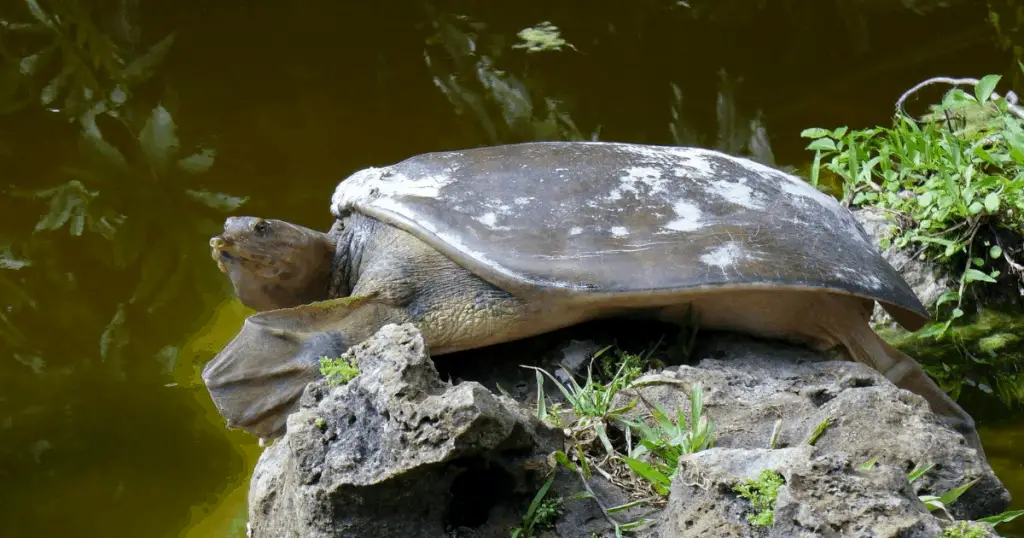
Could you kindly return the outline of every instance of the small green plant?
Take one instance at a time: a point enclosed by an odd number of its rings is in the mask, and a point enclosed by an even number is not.
[[[581,386],[574,378],[570,377],[570,386],[566,387],[546,370],[531,366],[522,366],[536,371],[538,392],[538,416],[543,420],[547,418],[545,398],[543,391],[543,376],[547,376],[559,388],[576,417],[576,421],[572,429],[581,432],[592,431],[597,436],[608,455],[614,455],[615,451],[607,432],[607,423],[635,407],[636,399],[627,405],[617,408],[611,406],[616,394],[632,382],[626,369],[628,363],[624,360],[608,384],[603,384],[595,380],[592,368],[594,360],[610,348],[606,347],[598,352],[592,359],[588,369],[585,383]]]
[[[337,386],[345,384],[359,374],[359,370],[354,359],[334,358],[334,359],[324,356],[319,358],[320,364],[320,373],[326,377],[329,386]]]
[[[559,51],[564,47],[575,49],[573,45],[568,43],[561,37],[559,28],[548,21],[544,21],[536,26],[523,29],[517,34],[521,42],[513,45],[512,49],[524,49],[529,53],[548,51]]]
[[[834,422],[834,417],[826,417],[815,427],[807,441],[808,445],[814,446],[820,438]]]
[[[522,521],[522,526],[514,528],[511,533],[511,538],[532,538],[536,529],[550,528],[561,512],[562,498],[545,498],[556,477],[553,473],[535,495]]]
[[[538,418],[561,427],[569,438],[569,450],[556,452],[552,455],[555,462],[578,475],[585,490],[573,498],[593,499],[615,529],[616,537],[650,523],[642,516],[626,523],[617,519],[616,514],[644,504],[663,505],[680,456],[714,446],[713,423],[704,410],[702,387],[696,384],[690,391],[690,426],[681,411],[676,421],[672,421],[668,412],[657,405],[652,406],[653,425],[628,414],[642,398],[639,394],[623,405],[617,404],[616,397],[621,391],[651,384],[664,383],[682,385],[682,381],[665,376],[640,377],[649,365],[652,351],[637,355],[617,349],[609,354],[610,345],[592,356],[583,385],[571,377],[566,386],[545,370],[531,366],[522,366],[536,371]],[[587,483],[594,471],[629,491],[631,500],[619,506],[605,507]],[[568,408],[563,416],[561,403],[549,407],[544,391],[545,378],[551,379],[562,393]],[[612,427],[620,431],[625,442],[609,434]],[[634,433],[640,433],[640,441],[633,445]],[[594,361],[598,359],[598,369],[595,377]]]
[[[838,181],[844,204],[880,207],[896,217],[896,231],[882,246],[914,249],[914,255],[932,259],[949,267],[958,280],[958,287],[939,298],[937,307],[948,303],[945,322],[932,332],[943,333],[955,319],[963,316],[963,300],[967,287],[978,282],[993,283],[1001,274],[1000,263],[1019,278],[1024,277],[1024,268],[1014,260],[1006,245],[984,243],[982,230],[1004,229],[1019,234],[1024,226],[1024,112],[993,91],[1001,78],[993,74],[973,82],[973,94],[955,87],[922,119],[913,119],[900,110],[891,128],[880,127],[862,130],[813,128],[802,131],[801,136],[812,139],[807,149],[815,152],[809,181],[818,187],[827,172]],[[935,79],[960,85],[963,80]],[[931,82],[926,81],[907,94]]]
[[[774,521],[774,508],[779,488],[785,483],[781,475],[769,469],[761,470],[757,480],[747,479],[742,483],[736,485],[733,489],[740,497],[749,500],[757,512],[747,515],[746,519],[755,527],[770,527]]]
[[[669,419],[669,413],[660,406],[655,404],[652,416],[655,422],[655,427],[648,426],[645,422],[625,419],[619,420],[626,425],[627,445],[633,428],[642,435],[637,447],[627,446],[628,454],[621,458],[631,469],[650,483],[660,495],[666,496],[669,492],[669,487],[678,469],[678,457],[710,448],[714,445],[714,424],[703,408],[703,393],[701,383],[696,383],[690,391],[690,412],[689,429],[681,408],[675,422]]]
[[[981,526],[965,521],[959,521],[943,529],[942,535],[938,538],[984,538],[985,534],[984,530]]]

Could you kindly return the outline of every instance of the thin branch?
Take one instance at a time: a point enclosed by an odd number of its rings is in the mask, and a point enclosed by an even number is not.
[[[968,85],[973,86],[977,85],[980,81],[979,79],[969,78],[933,77],[921,82],[909,89],[900,96],[895,105],[896,113],[912,119],[914,118],[906,113],[903,107],[904,102],[913,94],[927,86],[937,84],[944,84],[956,86]],[[1015,93],[1011,91],[1005,97],[1009,111],[1020,119],[1024,119],[1024,109],[1017,105],[1017,97]],[[993,91],[990,96],[994,99],[1004,98],[1001,95]]]
[[[1019,264],[1014,260],[1010,257],[1008,249],[1004,247],[1001,241],[996,234],[995,239],[997,244],[1000,248],[1002,252],[1002,256],[1007,263],[1013,273],[1020,275],[1024,274],[1024,265]]]

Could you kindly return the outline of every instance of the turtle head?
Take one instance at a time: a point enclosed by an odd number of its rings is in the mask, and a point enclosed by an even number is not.
[[[258,311],[292,307],[327,298],[335,247],[335,243],[327,234],[280,220],[251,217],[227,217],[223,233],[210,239],[211,253],[220,270],[230,278],[236,294],[243,304]]]

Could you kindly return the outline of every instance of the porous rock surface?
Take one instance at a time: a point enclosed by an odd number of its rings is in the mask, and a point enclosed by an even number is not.
[[[454,386],[442,381],[425,351],[423,338],[412,325],[387,325],[373,337],[345,353],[356,359],[361,373],[342,387],[329,387],[322,379],[307,386],[298,411],[287,417],[287,433],[262,454],[253,475],[249,495],[250,538],[425,537],[448,536],[469,524],[484,532],[518,522],[518,512],[507,522],[500,512],[503,498],[517,499],[516,492],[531,495],[541,486],[530,479],[545,473],[544,460],[549,453],[562,448],[560,432],[544,425],[512,400],[494,395],[477,383],[469,382]]]
[[[916,496],[941,493],[976,478],[977,482],[948,509],[958,519],[976,519],[1006,509],[1010,496],[983,459],[931,413],[922,397],[897,388],[869,367],[790,345],[722,333],[700,335],[690,366],[671,367],[641,378],[655,383],[619,393],[617,405],[642,394],[634,413],[646,414],[648,404],[688,413],[687,388],[700,381],[707,412],[715,422],[716,447],[683,457],[664,510],[649,515],[652,525],[634,535],[645,537],[748,536],[935,538],[948,522],[929,512]],[[510,536],[549,470],[544,457],[563,446],[561,432],[537,421],[533,405],[498,396],[471,379],[455,385],[440,379],[415,327],[389,325],[368,341],[350,350],[362,373],[346,385],[332,388],[319,381],[308,386],[299,410],[288,418],[288,432],[261,456],[249,490],[251,537],[344,537]],[[549,496],[563,497],[563,512],[552,529],[539,530],[536,536],[568,538],[615,535],[595,501],[568,499],[583,489],[578,477],[561,470]],[[772,528],[754,528],[745,517],[754,510],[731,489],[744,478],[754,478],[765,468],[783,475]],[[627,502],[625,493],[596,474],[588,483],[605,508]],[[813,446],[806,444],[812,430],[827,417],[833,422]],[[905,476],[914,466],[932,464],[933,469],[911,485]],[[783,420],[775,449],[768,446],[777,419]],[[870,470],[857,469],[870,458],[878,461]],[[635,514],[618,514],[628,522]],[[558,393],[548,383],[548,396]]]
[[[663,379],[667,382],[620,393],[620,402],[638,392],[652,405],[657,404],[674,413],[677,408],[689,414],[689,399],[676,382],[689,386],[699,382],[703,386],[705,410],[715,422],[716,447],[682,458],[663,523],[663,536],[810,536],[936,537],[944,524],[926,509],[916,496],[942,493],[974,479],[979,479],[948,511],[958,519],[975,519],[1006,510],[1011,496],[984,459],[932,413],[922,397],[898,388],[871,368],[855,362],[828,360],[822,354],[788,345],[721,333],[703,338],[694,352],[701,361],[695,366],[680,366],[646,378],[650,380]],[[755,479],[763,468],[781,472],[786,482],[778,496],[775,523],[769,532],[759,532],[743,516],[753,510],[731,490],[743,478]],[[911,485],[905,475],[917,465],[935,467]],[[832,423],[811,447],[807,442],[815,428],[828,418]],[[768,448],[777,419],[782,421],[775,449]],[[855,468],[875,458],[878,462],[867,472]]]

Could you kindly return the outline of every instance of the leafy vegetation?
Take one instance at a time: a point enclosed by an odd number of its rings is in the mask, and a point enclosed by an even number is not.
[[[698,383],[688,388],[689,412],[680,407],[674,416],[660,405],[646,402],[634,389],[657,383],[683,384],[676,379],[658,375],[643,375],[657,360],[652,357],[658,345],[638,356],[610,346],[595,353],[588,366],[585,380],[582,385],[570,375],[564,384],[546,370],[531,366],[523,366],[536,372],[538,417],[565,430],[569,438],[569,449],[554,453],[555,461],[579,476],[585,490],[576,497],[591,499],[598,504],[618,534],[643,527],[648,522],[643,517],[626,522],[620,521],[615,514],[643,505],[659,507],[664,505],[681,456],[714,446],[714,425],[704,406],[702,386]],[[630,501],[620,506],[604,507],[587,482],[595,471],[630,494]],[[555,382],[565,401],[550,405],[544,391],[545,378]],[[649,411],[643,415],[635,409],[641,401]],[[696,332],[684,331],[690,339]],[[595,375],[594,362],[600,366]]]
[[[31,233],[21,243],[0,238],[8,259],[25,263],[5,263],[0,275],[0,286],[19,299],[0,318],[0,335],[26,362],[40,364],[34,357],[56,354],[39,350],[44,341],[26,336],[19,328],[32,318],[47,317],[46,326],[74,327],[77,333],[99,321],[96,331],[100,363],[119,379],[127,376],[123,359],[136,331],[175,331],[188,322],[169,323],[159,317],[171,303],[179,313],[193,297],[179,293],[184,289],[210,289],[210,272],[204,240],[220,229],[221,219],[248,200],[211,189],[210,172],[217,156],[214,148],[183,137],[174,118],[176,105],[161,88],[155,72],[174,45],[174,34],[166,35],[138,54],[123,50],[124,39],[100,27],[102,3],[58,2],[41,4],[33,0],[24,0],[23,19],[0,20],[7,33],[2,51],[4,70],[0,112],[10,114],[39,106],[62,117],[66,126],[54,126],[76,140],[58,166],[46,167],[27,185],[11,185],[9,202],[40,209]],[[96,276],[135,284],[125,295],[109,293],[100,300],[76,299],[91,293],[74,284],[75,278],[92,279]],[[150,355],[174,369],[177,350],[161,344],[151,349],[135,348],[131,353]],[[64,285],[59,307],[36,299],[56,295],[48,290]],[[63,250],[89,253],[83,257],[64,255]],[[78,312],[66,307],[75,303]]]
[[[523,517],[522,526],[514,528],[511,533],[511,538],[532,538],[535,531],[552,527],[555,520],[561,512],[562,498],[545,498],[556,477],[553,473],[537,492]]]
[[[966,521],[957,521],[944,529],[942,535],[938,538],[984,538],[985,534],[983,527]]]
[[[929,511],[941,511],[949,521],[953,519],[946,508],[957,500],[972,486],[979,480],[974,479],[950,490],[943,492],[938,495],[919,495],[918,497]],[[986,523],[994,525],[1011,521],[1024,514],[1024,510],[1008,510],[996,515],[978,519],[976,522],[958,522],[953,527],[957,527],[961,530],[978,529],[976,525],[969,525],[969,523]],[[934,467],[933,463],[928,465],[916,465],[906,476],[908,482],[913,483],[929,472]],[[870,471],[877,462],[877,458],[873,458],[856,467],[860,471]],[[953,536],[961,536],[959,533]],[[973,536],[972,533],[965,536]]]
[[[774,521],[774,508],[779,488],[786,483],[781,475],[769,469],[761,470],[761,472],[756,480],[748,479],[734,487],[734,491],[741,497],[750,501],[756,512],[745,516],[748,521],[755,527],[770,527]]]
[[[966,322],[954,324],[940,336],[932,338],[898,329],[883,327],[878,330],[885,339],[911,356],[918,357],[926,370],[946,392],[957,398],[965,386],[973,387],[985,393],[992,394],[1007,406],[1013,406],[1024,400],[1024,348],[1021,344],[1020,335],[1024,333],[1024,320],[1018,315],[984,308]]]
[[[347,383],[359,374],[359,369],[354,359],[346,359],[342,357],[336,358],[331,358],[323,356],[319,358],[320,371],[325,377],[329,386],[339,386]]]
[[[954,87],[924,120],[916,120],[900,112],[891,128],[881,127],[861,130],[812,128],[802,131],[802,136],[813,139],[807,149],[816,152],[809,179],[818,186],[824,170],[838,178],[842,201],[848,205],[881,207],[897,218],[893,236],[883,245],[916,250],[916,257],[934,260],[952,268],[955,263],[962,268],[953,272],[959,286],[941,297],[937,306],[949,303],[953,306],[942,329],[947,329],[953,320],[964,315],[963,303],[967,286],[979,282],[994,283],[1004,271],[995,264],[1000,260],[1019,281],[1024,269],[1014,260],[1010,245],[1003,245],[999,231],[1022,232],[1024,204],[1024,120],[1013,104],[993,92],[1001,76],[990,75],[975,83],[973,95]],[[991,230],[996,242],[981,245],[979,232]]]
[[[893,224],[881,247],[903,249],[913,257],[934,262],[953,280],[952,288],[936,300],[935,322],[917,333],[882,327],[879,332],[889,341],[917,358],[946,391],[956,397],[965,384],[996,395],[1009,406],[1024,400],[1024,362],[1018,342],[1019,317],[986,306],[991,303],[1007,302],[1024,283],[1024,267],[1020,263],[1024,219],[1024,110],[1017,106],[1015,96],[998,94],[999,74],[979,79],[930,79],[909,90],[898,102],[893,126],[858,130],[813,128],[802,131],[815,155],[808,180],[824,190],[835,192],[847,206],[878,208],[891,216]],[[903,112],[903,102],[912,94],[932,84],[955,84],[928,113],[916,119]]]

